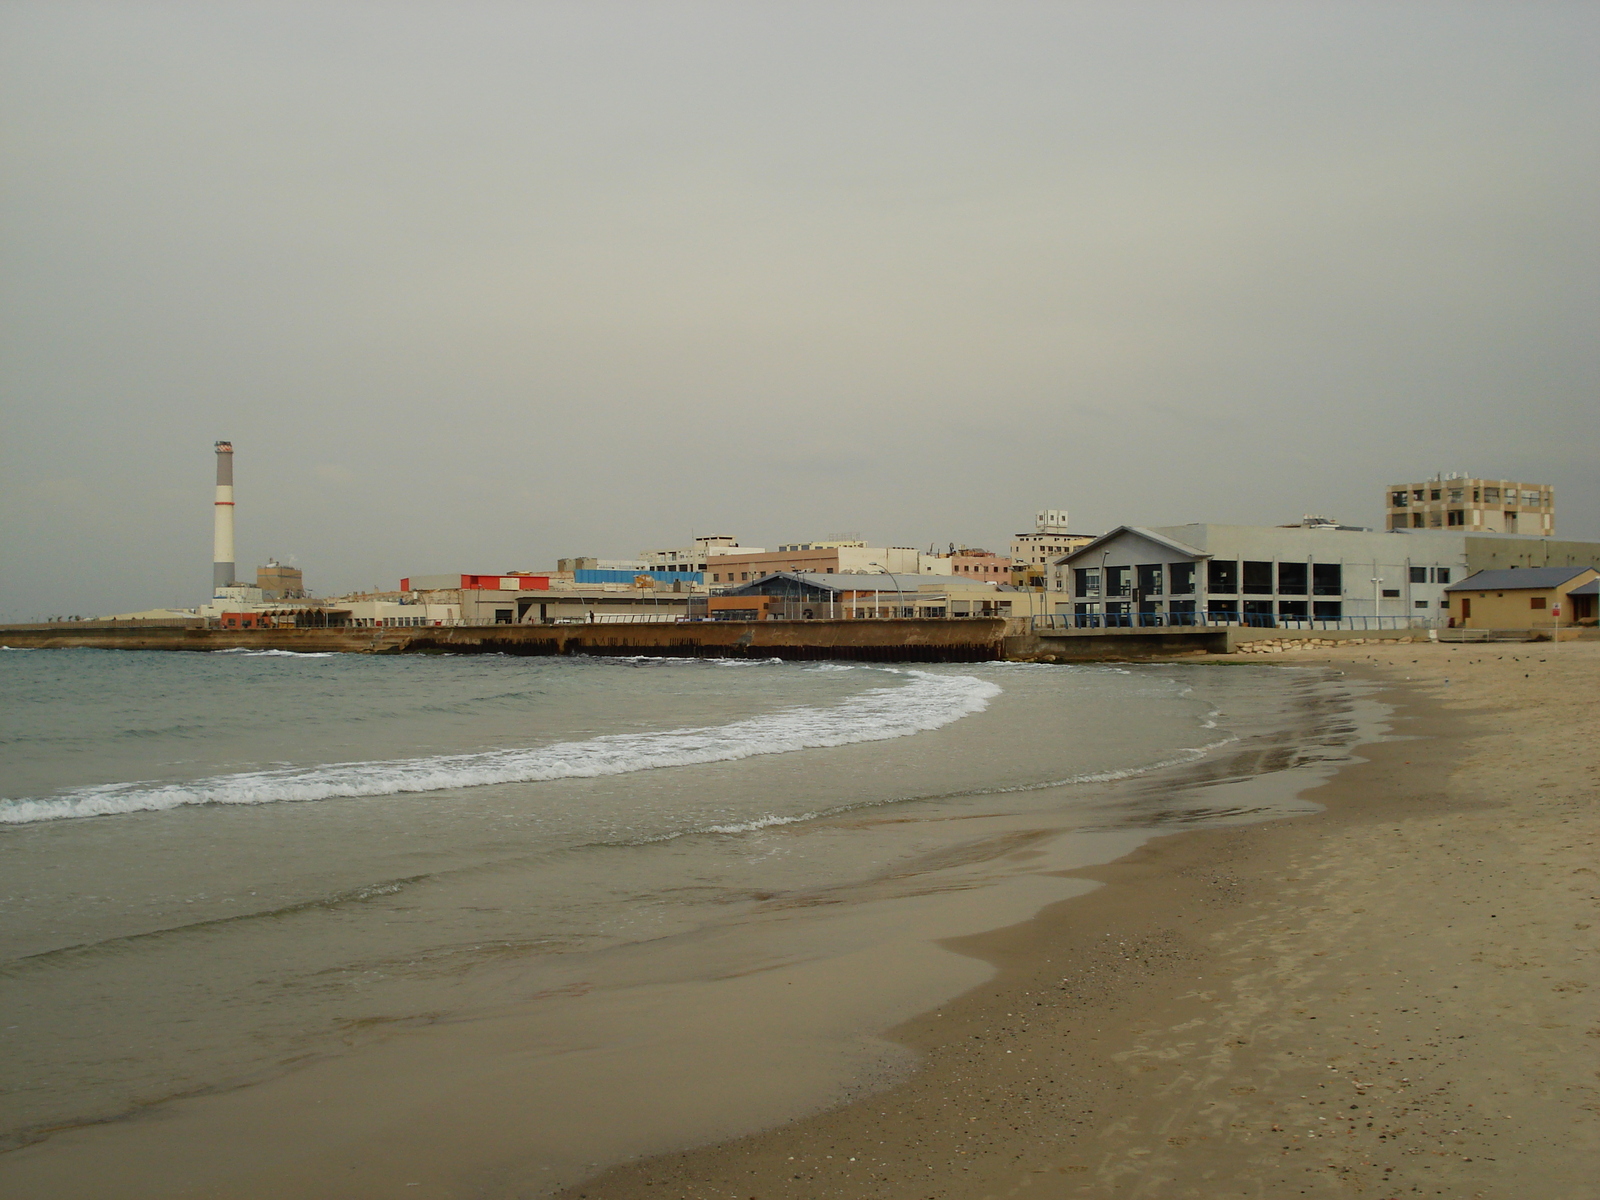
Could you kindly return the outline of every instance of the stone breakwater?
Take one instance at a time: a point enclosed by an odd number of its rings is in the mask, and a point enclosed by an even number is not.
[[[1338,639],[1283,637],[1239,642],[1231,648],[1235,654],[1263,654],[1278,653],[1289,650],[1322,649],[1372,644],[1377,645],[1394,645],[1429,641],[1429,637],[1408,634],[1389,637],[1362,637]]]

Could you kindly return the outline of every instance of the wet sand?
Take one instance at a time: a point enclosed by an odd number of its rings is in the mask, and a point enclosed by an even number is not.
[[[588,1200],[652,1197],[1108,1197],[1333,1196],[1588,1200],[1600,1194],[1600,873],[1600,643],[1560,645],[1399,646],[1285,653],[1284,663],[1323,664],[1379,680],[1398,709],[1394,734],[1309,795],[1326,810],[1298,819],[1159,838],[1112,865],[1076,872],[1106,885],[1017,925],[946,944],[999,967],[994,979],[892,1032],[921,1056],[921,1070],[900,1086],[762,1134],[618,1167],[565,1193]]]

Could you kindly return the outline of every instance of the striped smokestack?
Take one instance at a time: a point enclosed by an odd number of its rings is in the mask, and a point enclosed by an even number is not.
[[[235,577],[233,470],[233,449],[230,441],[217,441],[215,445],[217,467],[216,480],[216,496],[214,506],[214,527],[213,582],[214,590],[235,585]]]

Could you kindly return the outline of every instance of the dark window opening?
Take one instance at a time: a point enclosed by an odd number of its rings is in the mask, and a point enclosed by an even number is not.
[[[1433,568],[1433,581],[1442,584],[1447,584],[1451,582],[1451,568]]]
[[[1281,618],[1288,619],[1305,619],[1308,615],[1309,607],[1307,601],[1280,601],[1278,605],[1278,613]]]
[[[1076,594],[1080,596],[1093,596],[1099,594],[1101,583],[1100,573],[1099,569],[1083,568],[1074,569],[1075,587]]]
[[[1273,564],[1269,562],[1248,560],[1243,563],[1242,588],[1244,594],[1269,595],[1273,593]]]
[[[1400,598],[1400,589],[1382,589],[1382,598]]]
[[[1107,579],[1106,583],[1108,596],[1126,596],[1130,594],[1131,588],[1130,578],[1131,574],[1131,568],[1126,566],[1107,567]]]
[[[1428,568],[1413,566],[1409,568],[1409,581],[1412,583],[1427,583]]]
[[[1207,602],[1207,613],[1214,616],[1236,618],[1238,614],[1237,602],[1232,600],[1213,600]]]
[[[1196,602],[1192,600],[1174,600],[1169,603],[1169,623],[1175,625],[1193,625],[1195,621]]]
[[[1541,610],[1545,609],[1547,605],[1547,601],[1545,597],[1530,597],[1530,608],[1537,610]]]
[[[1464,510],[1448,510],[1446,516],[1446,522],[1447,526],[1464,526]]]
[[[1319,564],[1313,564],[1312,574],[1313,596],[1339,596],[1343,593],[1341,564]]]
[[[1238,564],[1234,561],[1221,561],[1213,560],[1208,565],[1208,591],[1218,593],[1236,593],[1238,589]]]
[[[1278,593],[1293,595],[1307,595],[1308,565],[1304,563],[1284,562],[1278,564]]]
[[[1313,606],[1313,618],[1318,619],[1342,619],[1342,603],[1338,601],[1314,601]]]
[[[1246,624],[1256,626],[1269,626],[1275,624],[1273,616],[1273,602],[1269,600],[1244,600],[1243,605],[1243,618]]]
[[[1171,592],[1175,594],[1190,594],[1194,593],[1195,573],[1195,563],[1174,563],[1169,565],[1169,579]]]
[[[494,612],[494,620],[496,624],[513,624],[513,610],[509,609],[496,609]]]
[[[1137,566],[1137,584],[1141,596],[1160,596],[1163,592],[1163,564],[1152,564]]]

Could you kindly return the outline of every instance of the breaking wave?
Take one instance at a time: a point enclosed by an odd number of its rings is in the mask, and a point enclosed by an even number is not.
[[[164,810],[193,805],[252,804],[429,792],[476,786],[609,776],[666,767],[706,764],[798,750],[893,739],[942,727],[985,709],[1000,687],[972,676],[884,669],[907,680],[899,686],[876,688],[829,707],[797,707],[717,726],[607,736],[547,746],[401,760],[342,763],[231,774],[180,783],[134,782],[78,788],[53,797],[0,800],[0,823],[22,824],[68,818]]]
[[[220,655],[235,655],[247,657],[329,658],[334,657],[336,652],[293,651],[278,649],[267,649],[232,648],[211,652]]]

